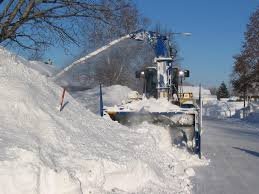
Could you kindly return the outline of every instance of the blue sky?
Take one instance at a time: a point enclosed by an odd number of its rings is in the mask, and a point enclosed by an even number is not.
[[[228,84],[230,75],[232,70],[233,60],[233,55],[237,54],[240,50],[247,24],[251,14],[259,4],[259,0],[135,0],[136,3],[142,15],[150,18],[153,23],[159,23],[175,32],[191,32],[192,36],[189,37],[175,36],[176,41],[180,51],[180,57],[184,58],[180,62],[183,67],[191,71],[191,77],[188,81],[194,84],[200,84],[207,86],[218,86],[223,80]],[[53,48],[48,52],[46,57],[51,57],[58,66],[63,66],[71,61],[71,56],[79,51],[74,47],[72,47],[69,55],[65,55],[63,50],[57,48]]]
[[[191,70],[191,75],[190,82],[196,84],[201,83],[207,86],[219,85],[223,81],[228,82],[231,73],[233,61],[232,56],[238,53],[240,50],[246,28],[250,16],[259,4],[259,0],[158,0],[136,0],[137,5],[143,15],[148,17],[155,23],[159,23],[171,29],[176,32],[191,32],[192,36],[188,37],[174,36],[180,49],[180,54],[183,59],[181,62],[182,66]]]

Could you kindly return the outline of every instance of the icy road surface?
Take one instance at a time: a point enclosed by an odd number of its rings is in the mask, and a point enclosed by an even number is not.
[[[245,124],[239,121],[219,120],[205,119],[204,123],[205,131],[202,137],[202,151],[206,158],[211,160],[209,167],[205,168],[202,167],[197,171],[196,176],[193,180],[194,186],[193,193],[200,194],[255,194],[259,193],[259,126]]]

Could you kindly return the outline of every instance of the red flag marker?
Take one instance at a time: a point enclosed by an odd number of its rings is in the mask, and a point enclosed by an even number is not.
[[[60,106],[60,112],[62,110],[63,106],[63,105],[65,94],[66,89],[64,87],[63,90]]]

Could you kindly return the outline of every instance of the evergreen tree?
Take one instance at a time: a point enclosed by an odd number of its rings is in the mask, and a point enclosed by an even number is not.
[[[229,92],[227,88],[225,83],[223,81],[217,91],[217,97],[218,99],[223,98],[229,98]]]

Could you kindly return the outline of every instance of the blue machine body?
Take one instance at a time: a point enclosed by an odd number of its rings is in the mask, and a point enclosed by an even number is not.
[[[171,57],[170,50],[170,48],[171,46],[169,37],[160,34],[156,32],[141,30],[139,30],[130,34],[131,38],[134,39],[144,41],[146,40],[147,41],[151,44],[154,50],[156,57]]]

